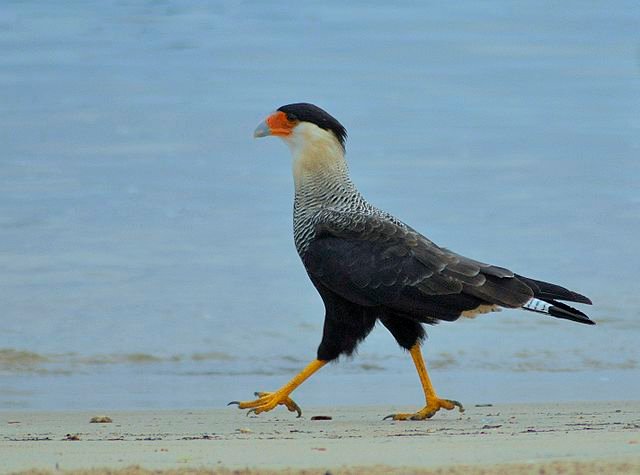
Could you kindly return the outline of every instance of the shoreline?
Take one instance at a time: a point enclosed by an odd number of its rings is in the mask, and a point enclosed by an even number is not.
[[[300,419],[281,408],[269,413],[248,417],[235,408],[191,411],[161,411],[109,412],[112,423],[90,423],[91,418],[101,414],[88,412],[0,412],[0,457],[4,474],[35,469],[57,471],[99,468],[112,470],[135,466],[150,470],[191,469],[201,467],[234,469],[257,468],[261,470],[247,473],[261,473],[265,470],[314,469],[343,473],[347,470],[388,470],[410,467],[425,469],[457,469],[460,465],[498,469],[505,464],[546,464],[559,461],[568,463],[597,461],[608,466],[619,462],[640,464],[640,401],[621,402],[536,404],[498,404],[466,407],[466,412],[440,412],[430,421],[384,422],[381,417],[398,410],[416,410],[410,407],[375,406],[371,407],[310,407]],[[311,416],[330,416],[332,420],[312,420]]]
[[[43,475],[64,473],[68,475],[388,475],[396,473],[416,475],[574,475],[637,475],[640,471],[640,463],[636,460],[585,461],[559,461],[535,463],[484,465],[458,465],[434,468],[398,467],[378,465],[374,466],[345,466],[336,468],[324,469],[313,468],[309,469],[257,469],[245,468],[239,469],[217,468],[189,468],[162,470],[151,470],[138,466],[132,466],[121,469],[113,469],[107,468],[97,469],[61,471],[31,470],[16,472],[11,475]]]

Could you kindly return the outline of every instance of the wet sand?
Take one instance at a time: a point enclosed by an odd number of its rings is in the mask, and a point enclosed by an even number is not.
[[[469,406],[465,413],[441,413],[429,421],[397,422],[381,421],[390,412],[413,409],[404,407],[307,408],[300,419],[282,409],[271,413],[248,417],[235,408],[200,411],[148,411],[107,413],[112,423],[90,423],[91,418],[103,414],[84,412],[0,412],[0,457],[3,473],[31,470],[58,471],[100,469],[125,469],[121,473],[142,473],[146,470],[180,470],[195,474],[194,469],[221,470],[253,469],[249,473],[286,470],[290,473],[364,473],[540,473],[541,468],[547,473],[640,473],[640,402],[607,402],[603,403],[582,403]],[[330,416],[332,420],[312,420],[312,416]]]

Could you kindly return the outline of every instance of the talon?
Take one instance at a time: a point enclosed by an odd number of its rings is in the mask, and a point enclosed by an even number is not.
[[[258,414],[272,410],[279,405],[283,405],[291,412],[296,412],[299,419],[302,415],[302,410],[286,393],[280,392],[255,392],[254,395],[258,398],[252,401],[233,401],[227,405],[236,404],[241,409],[248,409],[246,415],[254,414],[258,415]]]
[[[437,398],[438,399],[431,399],[427,405],[421,410],[413,414],[407,413],[392,414],[386,417],[382,420],[390,419],[399,421],[414,420],[423,420],[432,418],[440,409],[452,410],[457,407],[461,413],[465,411],[461,403],[457,401]]]
[[[302,415],[302,411],[298,404],[293,401],[292,399],[288,398],[283,401],[283,403],[287,408],[290,412],[296,412],[297,414],[297,418],[300,418]]]
[[[425,415],[426,418],[429,419],[433,417],[436,414],[437,410],[433,410]],[[411,419],[417,420],[421,420],[417,417],[415,416]]]
[[[227,406],[234,405],[234,404],[236,405],[240,405],[240,401],[232,401],[228,403]]]
[[[256,399],[252,401],[232,402],[238,405],[239,409],[249,409],[247,415],[252,413],[257,414],[270,411],[279,405],[284,405],[289,411],[297,413],[297,417],[302,417],[302,412],[300,408],[289,396],[291,392],[309,377],[328,362],[324,360],[315,359],[288,383],[278,390],[274,392],[255,392]]]
[[[409,420],[412,418],[413,414],[405,413],[398,413],[396,414],[391,414],[382,419],[384,420],[391,419],[395,421],[404,421]]]

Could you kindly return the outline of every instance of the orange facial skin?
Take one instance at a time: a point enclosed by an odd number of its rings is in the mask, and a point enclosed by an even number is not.
[[[284,112],[278,111],[267,117],[266,122],[272,135],[285,137],[291,134],[293,129],[297,123],[296,121],[290,121]]]

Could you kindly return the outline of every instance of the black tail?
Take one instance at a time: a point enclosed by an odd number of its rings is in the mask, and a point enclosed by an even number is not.
[[[565,319],[585,324],[594,325],[595,323],[584,313],[559,301],[561,300],[582,303],[592,305],[591,300],[587,297],[557,285],[524,277],[516,274],[515,277],[523,282],[532,289],[535,298],[527,302],[523,307],[524,309],[536,312],[543,313],[559,318]]]

